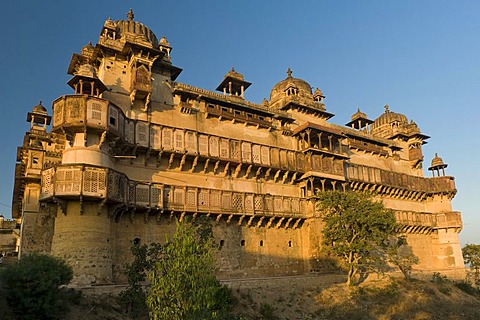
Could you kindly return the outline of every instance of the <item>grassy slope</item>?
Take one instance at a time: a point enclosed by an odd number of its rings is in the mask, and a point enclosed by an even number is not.
[[[469,294],[461,290],[451,282],[444,279],[438,279],[434,282],[430,281],[419,281],[407,282],[401,279],[387,279],[367,282],[352,290],[348,288],[342,283],[345,278],[337,276],[313,276],[305,277],[284,278],[230,282],[235,301],[234,313],[237,320],[262,319],[267,320],[278,319],[298,320],[319,319],[440,319],[480,319],[480,295],[478,291]],[[78,305],[73,305],[66,319],[129,319],[113,296],[103,296],[101,297],[84,297]],[[0,292],[0,313],[10,319],[4,300],[4,292]]]

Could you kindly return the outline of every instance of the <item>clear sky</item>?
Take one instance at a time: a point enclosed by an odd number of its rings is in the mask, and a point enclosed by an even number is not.
[[[0,93],[2,115],[0,119],[0,213],[10,218],[16,147],[22,144],[24,132],[29,129],[25,116],[41,98],[51,115],[51,103],[55,98],[73,91],[66,83],[70,77],[66,72],[72,53],[77,52],[90,41],[96,43],[104,21],[109,17],[115,20],[125,19],[129,9],[133,8],[136,20],[148,26],[158,37],[166,36],[173,48],[172,62],[185,70],[176,80],[213,91],[233,65],[253,85],[246,91],[246,99],[259,103],[264,97],[269,98],[270,89],[286,76],[287,67],[292,68],[294,77],[301,78],[324,91],[327,111],[336,115],[331,121],[337,124],[346,124],[358,107],[373,120],[383,113],[385,104],[390,105],[390,111],[404,114],[417,123],[423,133],[432,137],[423,148],[425,176],[431,173],[426,171],[436,151],[448,163],[447,174],[455,176],[458,192],[453,204],[454,209],[462,212],[464,227],[460,237],[462,243],[480,243],[479,188],[476,182],[480,181],[480,168],[475,165],[480,159],[480,149],[475,142],[480,136],[479,116],[480,90],[480,1],[427,1],[407,0],[389,1],[359,0],[343,1],[224,0],[212,1],[153,1],[143,0],[23,1],[2,1],[2,17],[0,21]]]

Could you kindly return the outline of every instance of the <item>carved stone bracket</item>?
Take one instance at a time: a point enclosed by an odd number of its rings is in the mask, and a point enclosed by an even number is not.
[[[55,197],[53,197],[53,200],[58,206],[61,210],[64,215],[66,215],[67,211],[67,206],[68,202],[66,200]]]

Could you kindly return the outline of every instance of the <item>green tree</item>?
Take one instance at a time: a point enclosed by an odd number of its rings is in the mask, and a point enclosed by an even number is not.
[[[462,252],[464,260],[465,263],[470,265],[471,268],[473,268],[474,272],[475,281],[477,285],[479,284],[480,280],[480,245],[476,244],[467,244],[462,248]]]
[[[132,244],[131,249],[133,256],[133,262],[126,264],[125,274],[127,278],[128,284],[126,288],[120,293],[119,298],[122,306],[124,306],[126,312],[130,314],[131,318],[136,319],[141,316],[148,313],[148,309],[146,303],[146,294],[143,288],[142,284],[146,281],[147,275],[153,268],[160,255],[162,248],[161,244],[154,243],[147,245],[141,245]]]
[[[215,267],[215,259],[212,251],[213,247],[212,232],[210,224],[205,222],[200,224],[184,223],[177,223],[176,231],[171,239],[167,238],[166,242],[162,247],[162,252],[152,271],[148,275],[151,285],[147,298],[147,304],[150,310],[150,318],[154,320],[184,320],[223,319],[229,310],[231,303],[231,298],[229,289],[221,285],[214,275]]]
[[[65,300],[71,297],[72,292],[60,286],[68,284],[73,277],[72,269],[62,260],[58,258],[43,254],[31,254],[21,258],[17,263],[4,268],[0,275],[8,293],[7,299],[8,305],[16,312],[18,319],[30,319],[34,320],[55,319],[61,319],[65,313]]]
[[[371,195],[364,193],[329,191],[317,193],[317,208],[324,223],[323,234],[323,243],[325,251],[340,258],[347,272],[347,285],[356,285],[355,280],[361,267],[366,268],[373,267],[386,257],[384,253],[388,245],[387,239],[395,233],[396,222],[392,211],[384,207],[382,203],[374,200]]]

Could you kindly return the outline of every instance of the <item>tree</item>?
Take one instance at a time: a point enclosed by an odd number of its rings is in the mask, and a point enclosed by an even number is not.
[[[221,285],[214,275],[215,267],[215,262],[212,250],[213,245],[211,225],[207,223],[195,224],[182,222],[177,224],[177,228],[172,238],[167,240],[163,246],[160,258],[155,264],[152,272],[148,275],[151,285],[147,298],[147,304],[150,310],[150,318],[154,320],[174,320],[221,319],[228,313],[231,303],[230,290]]]
[[[61,319],[66,310],[64,301],[71,297],[71,292],[60,286],[68,284],[73,277],[73,270],[62,260],[55,257],[43,254],[31,254],[23,257],[16,263],[10,266],[5,267],[0,275],[8,293],[7,300],[10,307],[14,309],[19,319],[33,319],[37,320],[50,319]]]
[[[395,234],[395,218],[392,211],[385,208],[381,202],[374,201],[371,195],[364,193],[329,191],[317,193],[317,208],[324,223],[323,234],[323,243],[325,251],[340,258],[347,272],[347,285],[354,285],[360,267],[372,267],[380,260],[384,258],[383,252],[388,245],[388,237]]]
[[[465,263],[470,265],[470,267],[474,269],[474,275],[476,284],[480,283],[480,245],[476,244],[467,244],[462,248],[462,252],[464,260]]]
[[[148,314],[148,309],[146,303],[146,294],[143,288],[142,283],[146,281],[147,273],[152,271],[153,268],[160,255],[162,248],[161,244],[153,243],[148,245],[143,245],[131,244],[131,251],[134,258],[131,263],[126,264],[125,274],[127,278],[128,284],[126,288],[120,293],[119,298],[122,306],[124,306],[125,310],[130,316],[131,318],[136,319],[144,314]]]

